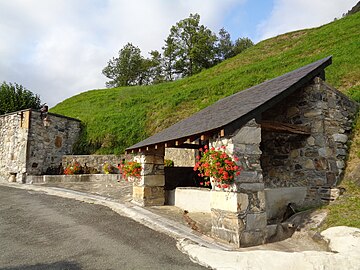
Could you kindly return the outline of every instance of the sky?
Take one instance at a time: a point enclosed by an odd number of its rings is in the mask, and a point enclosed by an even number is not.
[[[51,107],[67,98],[85,91],[105,88],[105,83],[108,79],[102,74],[102,70],[111,58],[117,56],[119,51],[126,43],[130,42],[141,49],[143,56],[148,57],[148,51],[161,49],[172,25],[194,13],[200,14],[200,22],[216,33],[223,27],[230,33],[233,40],[242,37],[248,37],[256,43],[267,38],[291,31],[323,25],[339,18],[356,4],[358,0],[160,0],[0,0],[0,82],[19,83],[34,93],[40,95],[41,100]]]

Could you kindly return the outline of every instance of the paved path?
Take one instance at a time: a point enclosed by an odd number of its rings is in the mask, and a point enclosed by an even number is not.
[[[177,249],[175,240],[163,234],[156,232],[114,212],[108,208],[100,205],[90,204],[68,199],[45,195],[38,192],[16,189],[0,186],[0,270],[20,269],[24,270],[47,269],[203,269],[202,267],[191,262],[187,256],[183,254]]]

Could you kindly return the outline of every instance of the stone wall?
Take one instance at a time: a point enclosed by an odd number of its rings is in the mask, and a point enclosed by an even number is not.
[[[285,134],[262,130],[262,142],[261,147],[262,153],[261,162],[265,184],[267,188],[308,186],[306,187],[331,186],[335,185],[340,178],[345,165],[344,161],[347,154],[347,142],[351,127],[351,119],[355,116],[357,108],[354,103],[338,91],[330,87],[319,78],[315,78],[313,83],[293,94],[262,114],[262,119],[309,127],[311,135]]]
[[[197,151],[192,149],[172,148],[166,148],[165,151],[165,159],[171,160],[174,161],[174,166],[177,167],[194,167],[196,160],[196,153]]]
[[[66,165],[71,163],[75,161],[79,162],[81,166],[96,170],[100,173],[103,173],[103,166],[106,162],[110,164],[114,167],[116,168],[121,162],[125,157],[125,155],[119,155],[121,156],[113,155],[64,155],[62,158],[62,164],[65,169]],[[117,172],[118,172],[117,168],[116,171]]]
[[[27,174],[32,175],[37,175],[44,174],[49,168],[58,167],[62,161],[62,156],[72,154],[72,149],[78,138],[80,130],[80,121],[59,115],[48,113],[47,117],[48,127],[45,123],[44,118],[39,111],[31,111],[29,135],[27,169]]]
[[[72,153],[72,146],[77,140],[80,129],[80,121],[55,114],[48,113],[47,118],[39,112],[31,110],[25,110],[0,116],[0,176],[2,180],[8,180],[22,182],[26,182],[26,175],[37,175],[44,174],[48,168],[60,166],[62,155]]]
[[[5,181],[18,181],[22,182],[26,172],[26,164],[27,148],[29,128],[29,122],[30,110],[22,111],[0,116],[0,180]]]

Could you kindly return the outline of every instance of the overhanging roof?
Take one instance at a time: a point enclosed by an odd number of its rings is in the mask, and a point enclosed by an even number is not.
[[[228,97],[222,99],[189,117],[138,143],[126,149],[127,151],[139,149],[150,146],[172,142],[179,140],[185,140],[189,138],[198,138],[202,135],[217,132],[235,121],[241,125],[258,115],[306,84],[315,77],[323,73],[325,68],[331,63],[333,57],[329,56],[278,77],[234,94]]]

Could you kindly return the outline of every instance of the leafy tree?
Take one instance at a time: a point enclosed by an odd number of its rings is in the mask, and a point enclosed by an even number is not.
[[[165,46],[161,48],[164,50],[163,57],[163,65],[165,76],[165,80],[170,81],[174,79],[174,75],[176,59],[176,55],[175,53],[176,49],[177,49],[173,38],[169,36],[165,41]]]
[[[221,30],[220,28],[219,35],[217,49],[217,58],[219,62],[234,56],[234,48],[233,44],[231,40],[230,34],[223,28]]]
[[[107,66],[103,69],[102,73],[111,80],[105,83],[107,87],[115,87],[135,85],[146,83],[143,74],[146,65],[145,60],[141,55],[141,50],[137,47],[130,43],[127,43],[119,52],[118,58],[114,58],[109,61]]]
[[[242,37],[244,38],[238,38],[235,42],[233,50],[234,51],[234,55],[236,55],[240,53],[246,49],[249,48],[255,44],[251,41],[252,40],[246,37]]]
[[[208,68],[215,64],[215,43],[217,39],[216,35],[204,25],[200,25],[200,14],[190,14],[190,17],[177,22],[176,25],[172,26],[170,30],[170,34],[165,41],[164,51],[165,61],[165,68],[167,77],[172,79],[174,73],[180,76],[190,76],[199,72],[204,68]]]
[[[160,52],[156,50],[154,50],[150,52],[151,59],[148,59],[149,65],[148,69],[149,77],[150,80],[152,84],[156,84],[165,81],[165,78],[163,64],[163,60],[162,56]]]
[[[8,113],[20,110],[32,108],[33,109],[40,109],[40,105],[41,101],[39,96],[31,92],[21,85],[14,83],[15,84],[3,82],[0,88],[0,114]]]

